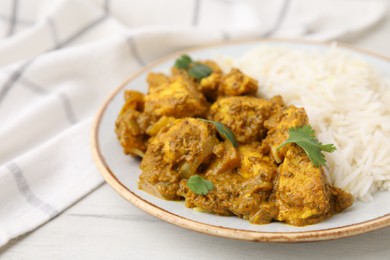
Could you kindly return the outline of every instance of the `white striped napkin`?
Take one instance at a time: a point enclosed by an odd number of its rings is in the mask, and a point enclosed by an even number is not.
[[[223,0],[167,0],[163,1],[145,0],[50,0],[1,0],[0,5],[0,246],[6,244],[9,240],[35,228],[57,215],[100,184],[102,180],[91,157],[89,138],[92,117],[107,94],[133,72],[156,58],[176,50],[212,41],[246,37],[289,36],[322,39],[332,39],[365,29],[379,21],[387,9],[384,1],[365,1],[359,0],[339,1],[285,0],[245,1]]]

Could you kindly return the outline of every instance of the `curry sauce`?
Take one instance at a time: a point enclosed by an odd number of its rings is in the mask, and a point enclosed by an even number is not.
[[[281,96],[277,96],[267,99],[257,96],[258,85],[257,81],[235,68],[225,74],[214,61],[210,61],[199,62],[212,69],[212,73],[201,79],[192,78],[187,70],[173,67],[170,76],[159,73],[150,73],[147,79],[149,87],[147,95],[131,90],[125,91],[125,103],[116,120],[116,132],[125,154],[143,158],[140,165],[142,172],[139,178],[139,188],[155,196],[169,200],[184,200],[187,207],[194,208],[224,216],[234,215],[247,220],[254,224],[264,224],[276,221],[298,226],[317,223],[351,206],[353,201],[351,194],[329,184],[322,168],[313,165],[303,150],[295,144],[289,144],[278,150],[276,148],[288,138],[288,129],[309,124],[305,109],[285,104]],[[188,179],[196,174],[213,183],[215,187],[205,195],[200,195],[191,190],[187,184]],[[220,135],[215,126],[202,118],[222,123],[232,131],[238,143],[238,148]]]

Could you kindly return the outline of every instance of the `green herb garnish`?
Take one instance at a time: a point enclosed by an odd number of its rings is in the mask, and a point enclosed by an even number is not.
[[[199,63],[193,63],[193,64],[189,70],[188,72],[190,76],[191,76],[199,80],[208,76],[212,73],[212,70],[206,65]]]
[[[180,69],[185,69],[185,70],[189,69],[190,65],[192,62],[192,61],[191,57],[185,54],[183,55],[177,59],[176,59],[175,63],[175,67],[179,68]]]
[[[328,152],[332,152],[336,150],[336,147],[332,144],[322,144],[316,137],[314,131],[310,125],[305,125],[301,127],[290,128],[288,131],[290,137],[283,143],[277,147],[277,151],[284,146],[289,143],[295,143],[303,149],[312,163],[315,167],[324,166],[326,163],[325,155],[321,151]]]
[[[238,146],[238,144],[235,138],[234,134],[228,127],[221,123],[216,121],[208,120],[199,118],[199,120],[206,122],[211,123],[215,126],[220,135],[226,140],[229,140],[236,149]]]
[[[195,194],[200,195],[205,195],[214,188],[214,186],[212,182],[208,180],[207,180],[202,177],[198,175],[194,175],[190,177],[187,182],[187,185]]]
[[[189,75],[194,78],[198,80],[200,80],[208,76],[213,72],[211,68],[204,64],[197,62],[193,62],[191,57],[186,54],[185,54],[176,59],[175,64],[174,66],[179,69],[187,70]]]

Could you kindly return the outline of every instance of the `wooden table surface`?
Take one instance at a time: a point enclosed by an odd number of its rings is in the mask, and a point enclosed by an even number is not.
[[[338,240],[318,242],[289,244],[267,243],[258,243],[219,238],[187,230],[170,224],[149,215],[140,210],[123,199],[107,184],[103,184],[53,220],[34,231],[12,241],[0,250],[0,259],[151,259],[282,259],[286,258],[293,259],[390,259],[390,227],[365,234]],[[390,16],[388,11],[387,17],[369,31],[343,39],[343,41],[390,57]]]

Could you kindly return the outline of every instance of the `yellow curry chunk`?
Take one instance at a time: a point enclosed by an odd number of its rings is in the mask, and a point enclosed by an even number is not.
[[[162,73],[149,73],[147,77],[147,82],[150,90],[157,87],[163,84],[169,84],[170,82],[170,78],[164,74]]]
[[[277,170],[277,164],[273,158],[269,156],[269,147],[265,145],[260,143],[255,142],[251,144],[242,145],[238,148],[241,160],[241,162],[239,170],[239,174],[243,177],[247,179],[255,176],[259,176],[264,182],[263,184],[268,186],[271,191],[273,186],[272,182]]]
[[[230,72],[222,77],[221,82],[219,93],[223,96],[232,96],[251,95],[255,95],[258,89],[258,84],[256,80],[242,73],[239,69],[233,68]]]
[[[317,223],[334,214],[340,211],[340,208],[344,209],[352,205],[352,198],[350,194],[335,192],[331,193],[329,184],[327,183],[325,174],[321,168],[314,167],[302,149],[293,144],[288,149],[283,162],[279,167],[279,173],[275,183],[274,198],[276,205],[280,209],[276,219],[293,225],[300,226]],[[333,203],[335,200],[343,203]]]
[[[141,164],[142,173],[140,177],[139,187],[144,190],[156,196],[172,200],[176,200],[181,198],[177,195],[180,180],[188,178],[196,173],[203,162],[207,161],[213,153],[214,146],[220,142],[217,138],[215,130],[213,126],[197,119],[189,118],[177,119],[175,124],[170,127],[162,128],[157,135],[151,140]]]
[[[212,104],[210,109],[208,118],[222,123],[231,129],[234,133],[237,141],[243,143],[247,143],[257,141],[261,141],[265,136],[268,130],[264,127],[264,123],[270,115],[272,107],[272,103],[267,100],[255,97],[247,96],[238,96],[236,97],[222,97]]]
[[[163,116],[171,116],[176,118],[191,117],[201,117],[206,115],[208,108],[208,104],[205,98],[197,89],[192,82],[183,77],[177,77],[168,82],[164,83],[151,89],[149,94],[145,96],[145,113],[149,115],[152,119],[153,122]]]
[[[142,157],[144,152],[146,151],[146,143],[147,137],[145,134],[146,129],[145,126],[145,118],[142,114],[144,107],[144,96],[141,92],[127,90],[125,93],[125,103],[121,110],[119,115],[116,121],[116,132],[121,145],[122,145],[125,154],[137,155]]]
[[[282,107],[277,110],[272,115],[269,119],[264,122],[264,127],[268,130],[267,135],[264,141],[271,149],[272,154],[275,160],[279,163],[281,163],[288,149],[287,147],[283,147],[277,151],[277,149],[282,143],[288,139],[288,129],[290,128],[303,126],[308,124],[308,118],[304,109],[293,106],[287,107]]]
[[[267,99],[256,96],[258,89],[258,82],[235,68],[225,74],[214,61],[194,61],[209,67],[213,71],[202,78],[193,78],[188,70],[194,65],[189,64],[187,69],[173,67],[170,75],[159,73],[150,73],[147,78],[149,87],[147,95],[130,89],[125,92],[125,102],[116,120],[115,131],[125,154],[142,157],[140,167],[142,171],[139,178],[139,188],[155,196],[169,200],[184,200],[186,207],[224,216],[237,216],[255,224],[265,224],[276,221],[296,226],[301,226],[318,223],[351,206],[353,202],[351,194],[330,185],[322,167],[315,167],[310,160],[303,149],[294,143],[285,145],[281,149],[277,148],[289,138],[289,129],[308,125],[309,121],[305,109],[291,105],[287,106],[280,95]],[[204,193],[197,192],[188,186],[193,176],[208,183],[211,182],[213,186]],[[231,139],[216,122],[218,122],[231,131],[239,145],[234,145]]]

